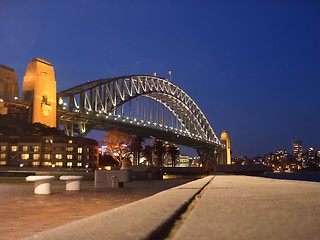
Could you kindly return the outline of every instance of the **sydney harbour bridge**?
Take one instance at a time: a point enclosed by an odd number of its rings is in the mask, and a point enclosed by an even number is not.
[[[197,149],[200,155],[205,154],[202,152],[213,152],[223,147],[213,130],[210,124],[201,110],[188,94],[167,79],[153,76],[128,76],[102,79],[86,83],[61,92],[57,94],[57,117],[59,125],[63,125],[65,132],[70,135],[77,133],[81,135],[86,135],[91,129],[100,130],[107,130],[115,129],[136,135],[160,139],[190,147]]]
[[[57,93],[55,75],[51,63],[39,58],[34,58],[29,64],[23,82],[23,100],[31,103],[32,113],[32,122],[39,122],[59,128],[63,128],[66,134],[70,136],[80,135],[85,136],[92,130],[101,130],[106,131],[117,130],[146,138],[155,138],[196,149],[202,160],[209,160],[216,159],[217,155],[225,146],[220,142],[203,112],[187,93],[166,78],[143,75],[136,75],[101,79],[94,81],[89,81],[85,83]],[[14,102],[8,100],[5,104],[14,106]],[[24,102],[15,102],[20,105]]]

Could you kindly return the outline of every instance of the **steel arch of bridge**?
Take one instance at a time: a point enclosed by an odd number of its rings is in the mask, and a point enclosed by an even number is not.
[[[73,135],[73,130],[76,125],[82,135],[93,129],[107,130],[105,125],[116,125],[116,122],[127,123],[143,126],[162,131],[175,133],[197,141],[204,142],[214,145],[220,145],[220,142],[202,111],[192,99],[181,89],[176,85],[166,79],[152,76],[127,76],[122,77],[102,79],[86,83],[58,93],[58,116],[59,124],[63,124],[65,130],[69,135]],[[139,108],[136,104],[136,115],[134,118],[130,116],[125,116],[124,105],[130,103],[135,99],[138,100],[139,97],[145,97],[157,102],[165,107],[176,119],[178,123],[175,127],[171,126],[160,121],[161,117],[159,115],[153,119],[151,114],[149,115],[145,113],[146,111],[153,112],[159,110],[153,109],[151,104],[147,110],[145,106],[142,107],[143,114],[138,115]],[[146,119],[146,114],[150,118]]]

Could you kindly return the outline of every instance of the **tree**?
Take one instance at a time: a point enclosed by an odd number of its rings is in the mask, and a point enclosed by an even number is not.
[[[128,169],[130,165],[130,160],[129,162],[128,156],[130,152],[128,147],[131,143],[133,137],[125,133],[116,130],[112,130],[107,133],[107,134],[103,136],[102,143],[107,146],[106,147],[108,151],[109,155],[111,155],[114,159],[118,161],[121,166],[121,170]]]
[[[144,142],[144,138],[140,136],[133,136],[132,138],[131,145],[130,143],[129,147],[132,153],[133,151],[135,165],[139,165],[140,159],[140,153],[142,150],[142,143]]]
[[[164,145],[162,140],[156,139],[153,142],[153,146],[154,152],[157,157],[157,166],[159,167],[163,165],[162,158],[164,153],[166,149]]]
[[[147,146],[144,146],[142,151],[144,156],[147,160],[149,164],[150,165],[154,164],[152,162],[152,157],[153,147],[149,145],[145,145]]]
[[[176,166],[176,162],[177,156],[178,156],[180,152],[178,147],[174,145],[170,145],[172,146],[169,146],[167,150],[171,157],[172,165],[172,167],[175,167]]]
[[[99,166],[105,167],[106,166],[116,166],[120,163],[114,159],[111,155],[99,154]]]

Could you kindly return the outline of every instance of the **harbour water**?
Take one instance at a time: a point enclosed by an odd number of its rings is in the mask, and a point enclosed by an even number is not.
[[[310,181],[315,182],[320,182],[320,172],[294,172],[290,173],[266,173],[262,176],[269,178],[281,179],[290,180]]]

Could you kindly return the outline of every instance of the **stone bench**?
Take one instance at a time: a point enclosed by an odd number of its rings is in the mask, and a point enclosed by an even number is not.
[[[37,194],[50,194],[51,192],[51,181],[54,180],[55,177],[53,176],[27,176],[26,179],[26,181],[34,182],[34,193]]]
[[[132,171],[130,170],[106,170],[108,171],[102,170],[96,170],[95,173],[94,187],[105,187],[120,188],[124,187],[124,183],[131,182],[132,180]]]
[[[65,180],[66,182],[66,190],[69,191],[79,191],[80,189],[81,181],[83,178],[83,176],[68,175],[64,175],[60,177],[60,180]]]

